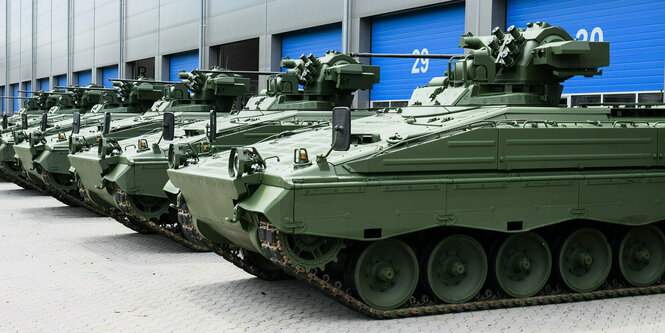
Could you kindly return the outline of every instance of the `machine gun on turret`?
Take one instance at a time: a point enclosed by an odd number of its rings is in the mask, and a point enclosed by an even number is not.
[[[171,87],[170,97],[175,97],[183,95],[179,92],[183,87],[187,90],[192,91],[192,95],[187,94],[191,101],[190,102],[196,104],[209,104],[213,106],[215,110],[230,110],[237,98],[242,96],[249,91],[250,83],[249,79],[233,73],[220,72],[218,67],[210,71],[193,70],[190,72],[180,71],[178,75],[182,82]]]
[[[361,64],[351,57],[336,51],[327,51],[323,57],[316,57],[311,54],[302,56],[298,59],[291,59],[287,57],[281,60],[280,66],[288,69],[284,72],[265,72],[269,75],[267,89],[247,104],[250,108],[255,107],[265,110],[296,109],[321,110],[329,110],[337,106],[350,106],[353,100],[353,91],[360,89],[371,89],[373,85],[379,82],[379,67]],[[264,101],[265,97],[281,97],[267,105]],[[253,102],[256,105],[248,105]]]

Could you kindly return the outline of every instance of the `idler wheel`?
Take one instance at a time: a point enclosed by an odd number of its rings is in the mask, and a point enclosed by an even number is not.
[[[280,232],[278,238],[282,244],[282,253],[289,257],[294,265],[304,267],[307,273],[313,268],[324,270],[326,265],[331,262],[337,262],[339,251],[345,247],[343,239],[300,234],[296,235]]]
[[[564,283],[572,290],[578,292],[588,292],[597,289],[606,280],[611,268],[612,261],[611,248],[604,234],[596,229],[592,228],[582,228],[572,232],[566,237],[560,248],[557,261],[559,273]]]
[[[627,282],[634,286],[642,287],[651,285],[657,281],[665,271],[665,237],[661,230],[653,226],[649,225],[648,226],[634,227],[623,237],[620,244],[617,258],[619,269],[622,275]]]
[[[513,297],[528,297],[537,294],[546,284],[550,274],[552,266],[551,252],[547,243],[540,235],[532,232],[525,232],[510,236],[504,240],[494,255],[494,271],[495,279],[500,288],[507,294]]]
[[[355,261],[355,265],[350,265],[352,281],[358,296],[371,307],[384,310],[394,309],[406,303],[413,294],[417,286],[419,273],[418,262],[414,251],[404,242],[393,238],[374,242],[360,252]]]
[[[158,219],[162,215],[168,213],[169,201],[165,198],[143,195],[125,194],[126,199],[129,204],[129,210],[133,211],[138,217],[143,217],[149,220],[152,219]]]
[[[441,300],[448,303],[461,303],[469,300],[479,293],[486,279],[488,268],[488,260],[482,245],[470,236],[458,234],[449,236],[440,241],[432,250],[426,259],[426,265],[422,273],[426,279],[427,285],[432,293]]]
[[[55,173],[43,171],[42,176],[44,183],[57,189],[61,191],[66,192],[77,190],[74,180],[70,174],[65,174]]]

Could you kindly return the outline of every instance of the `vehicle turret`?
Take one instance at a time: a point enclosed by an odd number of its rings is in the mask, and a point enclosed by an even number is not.
[[[190,72],[180,71],[178,77],[183,81],[168,88],[167,99],[183,101],[187,101],[192,104],[211,104],[215,110],[222,112],[226,112],[230,111],[236,99],[249,91],[250,85],[250,80],[239,75],[229,73],[207,72],[194,70]],[[188,91],[192,92],[191,96]]]
[[[329,110],[337,106],[350,106],[353,100],[353,92],[359,89],[371,89],[373,85],[379,82],[379,67],[361,64],[350,56],[334,51],[329,51],[322,57],[316,57],[311,54],[302,56],[298,59],[291,59],[287,57],[281,60],[280,67],[287,68],[286,72],[271,76],[268,80],[267,89],[247,103],[247,107],[251,109],[271,110],[290,109]],[[272,103],[265,103],[266,96],[276,98]]]
[[[451,58],[445,76],[433,78],[426,87],[422,87],[415,90],[408,105],[444,105],[448,106],[477,105],[558,105],[563,87],[561,83],[572,77],[580,75],[587,77],[599,75],[603,72],[597,69],[609,65],[609,42],[575,41],[564,29],[541,22],[527,25],[527,30],[509,27],[505,33],[497,26],[489,36],[473,36],[470,32],[461,37],[459,46],[470,51],[465,55]]]

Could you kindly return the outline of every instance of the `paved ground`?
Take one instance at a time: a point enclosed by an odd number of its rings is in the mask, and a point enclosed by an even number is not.
[[[0,181],[0,332],[69,331],[217,331],[255,331],[321,332],[398,330],[409,331],[515,331],[665,331],[665,295],[624,298],[580,303],[443,315],[387,321],[371,320],[344,307],[297,281],[265,282],[248,275],[211,253],[192,253],[181,246],[159,236],[136,234],[109,218],[99,217],[79,208],[68,207],[49,197]]]

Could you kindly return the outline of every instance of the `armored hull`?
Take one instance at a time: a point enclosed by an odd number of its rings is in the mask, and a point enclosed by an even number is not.
[[[463,36],[459,45],[473,50],[466,55],[456,56],[445,76],[415,90],[408,107],[345,123],[335,121],[330,127],[245,147],[239,147],[186,167],[167,171],[174,185],[180,187],[188,206],[191,227],[203,237],[217,244],[231,244],[263,255],[293,275],[303,279],[349,307],[378,318],[386,318],[588,299],[664,291],[659,281],[665,269],[665,238],[661,229],[665,216],[660,183],[664,181],[662,108],[634,105],[569,108],[557,106],[562,82],[575,75],[599,75],[597,68],[608,65],[608,43],[574,41],[564,30],[539,22],[522,31],[511,27],[506,35],[497,28],[493,36]],[[342,120],[348,110],[336,110]]]

